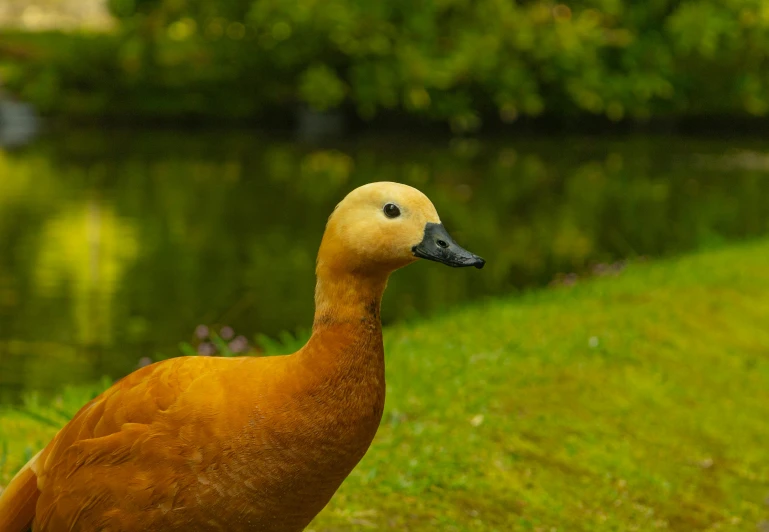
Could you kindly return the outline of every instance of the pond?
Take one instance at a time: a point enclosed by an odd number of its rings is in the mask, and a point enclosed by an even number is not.
[[[357,185],[383,179],[417,186],[431,197],[455,240],[488,260],[485,270],[455,270],[432,263],[419,263],[393,275],[383,305],[382,318],[388,323],[431,315],[471,301],[502,295],[595,271],[616,271],[618,261],[669,255],[768,232],[769,143],[758,140],[711,140],[665,137],[428,140],[401,136],[363,137],[321,147],[297,143],[288,138],[237,131],[133,131],[58,131],[21,150],[0,152],[0,403],[16,402],[29,390],[54,391],[66,383],[90,382],[104,375],[115,378],[134,370],[143,358],[157,359],[180,354],[179,342],[197,343],[195,331],[204,325],[255,344],[259,335],[274,337],[285,331],[307,331],[312,318],[315,255],[326,220],[336,202]]]

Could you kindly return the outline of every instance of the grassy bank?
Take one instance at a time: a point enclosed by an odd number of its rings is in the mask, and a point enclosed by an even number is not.
[[[599,279],[478,306],[421,323],[390,328],[386,334],[388,361],[388,401],[383,425],[370,452],[311,528],[316,531],[381,529],[404,530],[713,530],[753,530],[769,517],[769,279],[769,240],[665,262],[630,267],[617,278]],[[57,404],[31,407],[27,413],[7,412],[0,417],[0,482],[5,482],[22,461],[51,437],[68,412],[94,391],[70,390]]]

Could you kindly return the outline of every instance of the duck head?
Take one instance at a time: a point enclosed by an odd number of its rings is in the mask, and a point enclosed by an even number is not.
[[[318,259],[318,268],[336,269],[342,267],[348,271],[364,273],[371,272],[388,274],[421,258],[439,262],[452,267],[484,267],[484,259],[462,248],[453,240],[444,227],[432,202],[419,190],[403,184],[388,182],[379,182],[365,185],[353,190],[339,203],[330,217],[324,235]]]

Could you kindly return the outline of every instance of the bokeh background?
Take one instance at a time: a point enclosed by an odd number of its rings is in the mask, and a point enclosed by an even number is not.
[[[192,350],[205,354],[216,351],[206,327],[239,350],[269,338],[305,334],[312,315],[313,261],[325,218],[337,200],[356,185],[377,180],[402,181],[427,191],[458,240],[491,259],[482,276],[417,265],[395,276],[382,311],[386,323],[434,314],[469,301],[555,283],[569,283],[581,275],[620,272],[626,261],[674,254],[766,233],[769,159],[764,115],[769,111],[769,1],[630,1],[390,0],[5,0],[0,7],[0,304],[0,402],[17,403],[29,390],[54,391],[62,385],[124,375],[142,363]]]
[[[382,180],[405,182],[428,193],[457,242],[489,260],[483,271],[455,270],[424,261],[394,274],[383,302],[388,391],[385,413],[372,448],[309,530],[321,532],[376,530],[448,531],[769,531],[769,207],[769,0],[0,0],[0,486],[6,483],[84,404],[116,379],[148,363],[180,355],[262,355],[291,352],[307,337],[312,318],[315,255],[327,217],[340,198],[359,184]]]

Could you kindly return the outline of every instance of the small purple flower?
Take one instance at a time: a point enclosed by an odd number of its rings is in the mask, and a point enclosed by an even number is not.
[[[232,327],[228,326],[224,326],[220,331],[220,335],[223,339],[228,340],[232,339],[234,335],[234,331]]]
[[[209,342],[204,342],[199,344],[197,350],[199,355],[204,356],[210,356],[216,354],[216,348],[213,343]]]
[[[245,336],[240,335],[228,344],[229,349],[234,353],[241,353],[247,351],[249,347],[248,341]]]
[[[207,338],[209,334],[209,328],[205,325],[200,325],[196,326],[195,333],[196,337],[202,340]]]
[[[144,356],[146,357],[139,358],[138,365],[140,368],[145,367],[153,363],[152,359],[149,357]]]

